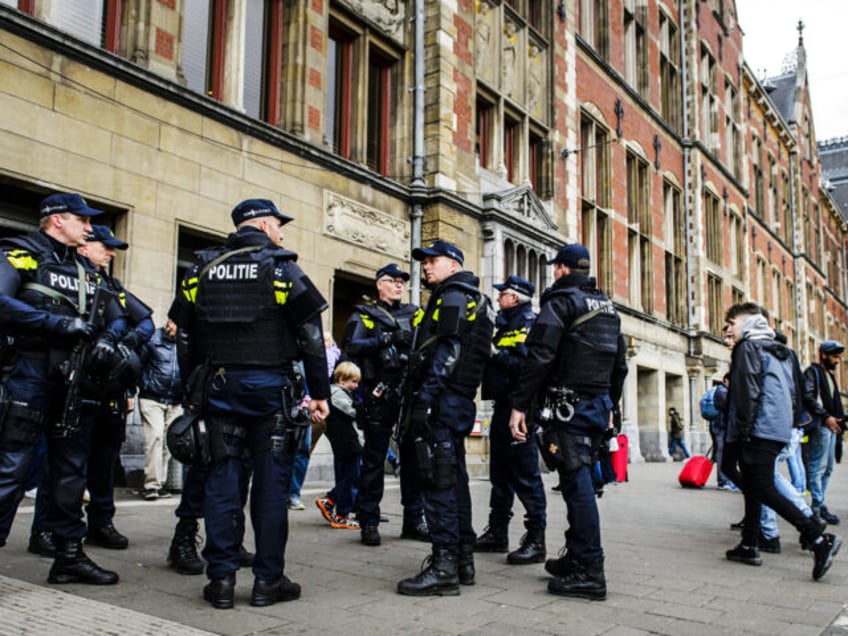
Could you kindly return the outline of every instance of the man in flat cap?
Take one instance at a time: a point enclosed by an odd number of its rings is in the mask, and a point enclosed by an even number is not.
[[[190,378],[187,401],[202,412],[208,430],[211,459],[205,478],[203,512],[207,537],[203,554],[208,563],[204,598],[216,609],[232,609],[244,521],[242,493],[247,477],[245,458],[252,464],[251,515],[257,549],[252,571],[255,577],[250,604],[257,607],[300,598],[300,587],[284,575],[284,555],[288,532],[287,513],[288,494],[294,456],[309,423],[309,415],[298,408],[304,395],[303,381],[293,371],[293,363],[301,360],[312,399],[308,407],[314,420],[326,418],[329,393],[321,314],[328,304],[296,262],[296,254],[281,247],[283,225],[292,220],[267,199],[248,199],[235,206],[231,215],[237,231],[229,235],[225,245],[198,252],[198,260],[187,272],[169,315],[179,328],[180,370]]]
[[[482,386],[482,398],[495,401],[489,430],[490,452],[490,479],[491,485],[489,524],[485,532],[476,539],[475,552],[505,552],[509,550],[508,531],[514,499],[516,494],[526,510],[525,523],[526,532],[518,549],[508,554],[507,562],[514,565],[537,563],[545,561],[546,499],[540,471],[537,449],[532,434],[524,443],[513,440],[509,427],[510,410],[509,393],[516,381],[520,367],[527,356],[526,338],[536,318],[531,301],[536,288],[531,282],[517,275],[510,275],[504,283],[493,285],[499,291],[498,302],[500,308],[496,320],[496,331],[493,341],[494,354],[487,364]]]
[[[55,543],[48,543],[46,554],[56,556],[47,581],[51,583],[77,582],[101,585],[118,583],[118,574],[98,567],[83,551],[82,542],[87,533],[81,510],[89,451],[90,426],[66,409],[68,365],[74,354],[83,352],[96,337],[120,338],[125,328],[117,301],[93,305],[102,279],[94,266],[77,252],[92,232],[91,219],[104,213],[91,207],[78,193],[57,193],[44,198],[39,207],[40,229],[20,237],[3,240],[0,249],[0,312],[4,317],[5,336],[15,339],[3,348],[14,355],[4,363],[12,366],[0,389],[0,411],[3,419],[0,438],[0,546],[5,543],[40,436],[47,435],[48,498],[42,495],[40,511]]]
[[[376,271],[375,282],[378,297],[374,303],[357,305],[346,325],[342,346],[346,355],[359,366],[362,376],[357,392],[363,406],[357,421],[365,436],[357,502],[357,511],[362,544],[376,547],[382,541],[379,533],[380,505],[384,491],[385,460],[391,437],[399,415],[401,390],[412,340],[412,319],[418,307],[402,301],[410,275],[395,263],[389,263]],[[403,519],[401,538],[429,541],[412,442],[407,436],[400,444],[400,478]],[[323,514],[330,520],[334,503],[322,497],[317,503]]]
[[[812,509],[829,525],[839,525],[839,518],[827,509],[825,500],[826,490],[833,470],[837,437],[842,435],[844,428],[844,412],[839,389],[834,373],[845,350],[844,344],[834,340],[826,340],[819,345],[819,361],[810,365],[804,372],[804,405],[807,411],[813,418],[813,424],[806,428],[809,439],[808,484],[812,499]]]
[[[523,443],[532,432],[534,413],[530,410],[538,400],[540,425],[544,428],[542,450],[548,466],[558,471],[569,523],[565,534],[566,552],[561,558],[548,560],[544,568],[555,577],[548,582],[548,591],[554,594],[600,600],[606,599],[603,549],[601,545],[600,522],[592,476],[592,469],[598,448],[611,429],[613,407],[618,404],[627,370],[624,341],[620,328],[620,319],[611,301],[597,286],[594,278],[589,277],[590,261],[589,252],[582,244],[564,245],[548,263],[554,265],[554,283],[542,296],[540,313],[526,340],[527,356],[510,397],[512,411],[509,425],[514,439]]]
[[[413,257],[421,262],[427,286],[431,291],[427,306],[416,312],[410,375],[406,394],[409,401],[409,424],[405,435],[411,436],[416,448],[432,551],[428,564],[417,576],[400,581],[397,588],[400,594],[419,596],[459,594],[459,584],[473,584],[475,575],[473,557],[475,534],[471,522],[471,504],[465,460],[464,439],[472,430],[475,414],[474,400],[490,352],[494,318],[488,300],[479,290],[479,278],[463,269],[464,256],[459,247],[439,239],[426,247],[413,249]]]

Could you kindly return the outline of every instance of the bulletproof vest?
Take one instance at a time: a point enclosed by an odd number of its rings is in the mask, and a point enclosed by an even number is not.
[[[569,388],[598,394],[608,392],[611,386],[611,377],[617,356],[620,331],[620,319],[609,298],[599,290],[591,287],[567,287],[554,290],[548,294],[546,300],[555,303],[564,310],[563,304],[567,303],[574,310],[571,315],[572,323],[583,314],[599,309],[597,314],[573,328],[566,324],[566,332],[561,343],[558,355],[559,367],[556,373],[556,381]]]
[[[412,323],[416,308],[413,304],[400,304],[394,308],[381,305],[357,305],[358,319],[353,326],[352,339],[380,336],[386,333],[393,333],[399,330],[409,335],[406,341],[411,343]],[[409,350],[408,346],[398,343],[383,348],[371,355],[356,356],[356,361],[362,372],[362,382],[367,386],[372,386],[381,381],[388,382],[394,380],[400,380],[406,367]]]
[[[510,356],[517,356],[516,349],[524,344],[530,329],[536,317],[529,302],[509,310],[500,312],[496,320],[496,331],[492,341],[495,347]],[[481,399],[505,399],[517,379],[518,364],[507,367],[505,363],[498,363],[495,358],[491,358],[487,363],[482,384]]]
[[[429,362],[429,351],[439,335],[458,335],[460,342],[460,356],[451,376],[450,383],[464,389],[466,393],[474,393],[481,383],[486,363],[490,355],[495,315],[488,297],[472,285],[458,281],[450,281],[442,285],[438,297],[431,298],[426,310],[419,310],[415,320],[419,330],[417,337],[416,348],[424,354],[424,359]],[[460,288],[465,294],[466,306],[458,308],[464,320],[459,321],[456,334],[447,333],[453,328],[439,324],[441,315],[448,307],[443,306],[444,292],[452,288]]]
[[[291,254],[271,246],[234,254],[212,264],[218,257],[227,254],[227,247],[204,251],[199,254],[199,274],[195,308],[198,351],[200,358],[218,365],[275,366],[286,364],[298,357],[298,346],[283,309],[292,283],[287,276],[286,259],[279,256]]]
[[[80,291],[80,272],[82,271],[85,287],[84,297],[86,306],[82,310],[87,310],[96,290],[96,274],[84,266],[80,257],[72,257],[70,250],[66,258],[60,259],[47,238],[35,233],[3,240],[3,249],[5,256],[17,271],[22,282],[17,294],[17,299],[37,309],[43,310],[55,315],[74,317],[81,315],[78,307],[81,296]],[[39,336],[17,335],[15,345],[20,350],[37,350],[47,348],[47,341]],[[45,292],[44,287],[57,292],[61,297]]]

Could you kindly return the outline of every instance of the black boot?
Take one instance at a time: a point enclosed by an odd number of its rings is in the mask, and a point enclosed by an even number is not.
[[[245,548],[243,544],[240,544],[238,552],[238,559],[240,567],[246,568],[253,566],[255,558],[255,554],[249,551]]]
[[[422,516],[415,520],[409,520],[405,519],[402,527],[401,538],[425,542],[430,542],[430,537],[429,530],[425,518]]]
[[[481,536],[477,537],[474,552],[489,552],[504,553],[508,552],[508,533],[506,525],[500,525],[490,524]]]
[[[564,546],[560,551],[560,556],[555,559],[548,559],[545,563],[544,569],[550,574],[556,577],[564,577],[570,573],[575,569],[575,561],[568,553]]]
[[[571,572],[562,577],[556,577],[548,582],[548,591],[553,594],[570,597],[584,598],[591,600],[606,600],[606,587],[603,567],[604,557],[600,557],[594,561],[585,565],[572,561],[573,568]]]
[[[195,518],[181,518],[177,524],[168,555],[168,565],[180,574],[191,575],[198,575],[203,573],[204,565],[197,552],[198,533],[198,525]]]
[[[230,574],[222,578],[211,580],[203,589],[203,598],[207,601],[216,609],[231,609],[234,605],[234,591],[236,580],[235,574]]]
[[[56,545],[51,531],[45,530],[40,531],[32,530],[29,543],[28,548],[29,553],[55,558],[56,554]]]
[[[434,546],[432,554],[425,560],[423,570],[416,576],[399,582],[397,588],[398,594],[414,596],[447,596],[460,595],[457,567],[457,555],[450,552],[446,548]]]
[[[465,585],[473,585],[475,581],[474,550],[474,546],[470,544],[461,544],[458,559],[458,579],[460,584]]]
[[[277,581],[265,581],[258,579],[255,580],[252,592],[250,604],[256,607],[262,607],[271,605],[278,602],[285,602],[299,599],[301,594],[301,588],[299,584],[293,582],[284,575]]]
[[[521,546],[516,550],[508,554],[507,559],[507,563],[515,565],[521,565],[539,563],[544,562],[546,557],[545,536],[545,532],[544,528],[529,528],[522,539]]]
[[[102,525],[94,527],[89,526],[85,543],[89,545],[97,545],[104,548],[120,550],[127,548],[129,543],[128,538],[117,531],[111,521],[109,521]]]
[[[100,568],[83,552],[81,540],[76,539],[70,540],[61,540],[57,542],[56,558],[49,572],[48,582],[56,584],[75,583],[83,583],[95,585],[105,585],[116,584],[120,578],[117,573]]]

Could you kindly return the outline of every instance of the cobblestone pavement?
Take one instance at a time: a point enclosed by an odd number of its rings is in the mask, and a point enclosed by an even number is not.
[[[358,532],[330,529],[312,502],[327,484],[308,483],[303,495],[308,510],[291,512],[286,573],[304,587],[301,600],[257,609],[248,604],[253,577],[249,571],[239,572],[235,610],[214,610],[200,598],[205,577],[180,576],[166,567],[165,556],[175,521],[176,498],[147,502],[122,491],[115,526],[132,539],[128,551],[86,548],[97,563],[120,572],[121,581],[117,586],[49,585],[45,582],[51,561],[25,552],[33,506],[28,498],[19,511],[8,545],[0,550],[0,634],[225,634],[234,636],[354,631],[366,634],[457,634],[494,636],[520,634],[671,634],[758,634],[779,635],[848,634],[848,553],[841,553],[822,582],[811,580],[812,558],[799,548],[795,531],[781,521],[783,554],[764,554],[762,568],[727,562],[723,553],[739,540],[728,525],[742,517],[742,495],[715,490],[714,485],[698,491],[680,489],[676,481],[681,463],[630,465],[630,482],[609,486],[600,503],[608,585],[608,601],[596,602],[566,599],[548,594],[543,566],[508,566],[502,554],[476,555],[477,584],[463,589],[459,597],[411,598],[395,594],[396,581],[416,573],[428,551],[428,545],[399,539],[401,517],[397,481],[388,475],[384,511],[391,521],[380,526],[384,544],[376,548],[360,545]],[[549,499],[548,552],[553,556],[561,546],[565,523],[564,505],[557,493],[550,491],[556,477],[545,475]],[[848,520],[848,470],[838,464],[829,487],[829,509]],[[489,482],[472,481],[475,527],[480,533],[487,522]],[[519,502],[510,531],[511,546],[517,545],[523,532]]]

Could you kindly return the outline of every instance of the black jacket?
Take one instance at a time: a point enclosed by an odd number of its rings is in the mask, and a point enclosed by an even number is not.
[[[804,371],[804,389],[803,394],[804,406],[808,413],[816,420],[820,422],[832,415],[838,419],[844,418],[844,411],[836,380],[832,373],[826,370],[818,363],[813,363]],[[827,379],[829,375],[836,390],[832,394]]]
[[[142,349],[141,358],[144,364],[141,381],[139,398],[152,399],[167,404],[178,404],[183,398],[183,389],[177,357],[175,340],[167,338],[162,328],[158,328]]]

